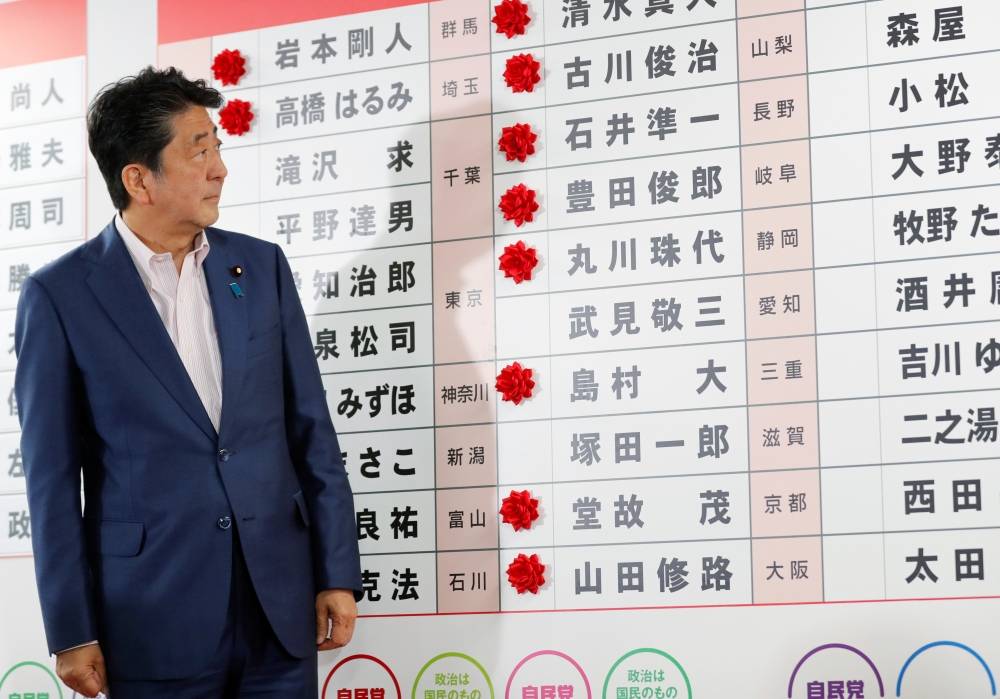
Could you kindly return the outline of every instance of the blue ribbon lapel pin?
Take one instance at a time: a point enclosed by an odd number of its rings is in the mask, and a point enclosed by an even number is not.
[[[235,282],[232,282],[228,284],[235,298],[239,298],[244,297],[244,292],[239,283]],[[235,265],[229,269],[231,273],[234,277],[240,277],[243,273],[243,267],[240,265]]]

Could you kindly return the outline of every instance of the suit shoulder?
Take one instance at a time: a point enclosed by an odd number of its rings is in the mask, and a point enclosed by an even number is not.
[[[88,267],[87,258],[90,251],[97,243],[96,239],[92,238],[68,250],[34,270],[30,270],[30,276],[45,287],[49,289],[55,288],[67,283],[82,279],[80,272]]]
[[[229,248],[229,253],[234,261],[240,261],[260,271],[264,271],[267,276],[278,274],[278,262],[281,252],[281,246],[277,243],[248,234],[212,227],[208,227],[224,248]]]
[[[227,243],[230,242],[252,254],[261,254],[273,256],[278,245],[274,242],[268,241],[252,235],[219,228],[213,226],[208,228],[212,231],[223,238]]]

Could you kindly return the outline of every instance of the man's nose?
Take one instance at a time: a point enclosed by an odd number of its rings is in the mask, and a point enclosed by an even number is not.
[[[228,171],[222,159],[221,155],[218,155],[216,161],[215,165],[212,170],[211,175],[213,179],[223,179],[228,175]]]

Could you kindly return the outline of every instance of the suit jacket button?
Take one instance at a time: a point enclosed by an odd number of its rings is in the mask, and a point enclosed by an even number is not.
[[[230,452],[226,449],[221,449],[218,453],[220,460],[224,462],[229,460]]]
[[[229,516],[223,516],[218,519],[217,524],[218,527],[223,530],[227,530],[231,527],[232,521]]]

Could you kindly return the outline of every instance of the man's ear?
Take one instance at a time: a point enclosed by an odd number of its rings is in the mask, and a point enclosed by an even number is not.
[[[130,163],[123,168],[121,174],[122,183],[132,200],[136,201],[142,204],[151,204],[151,194],[147,186],[147,184],[152,176],[148,169],[138,164]]]

